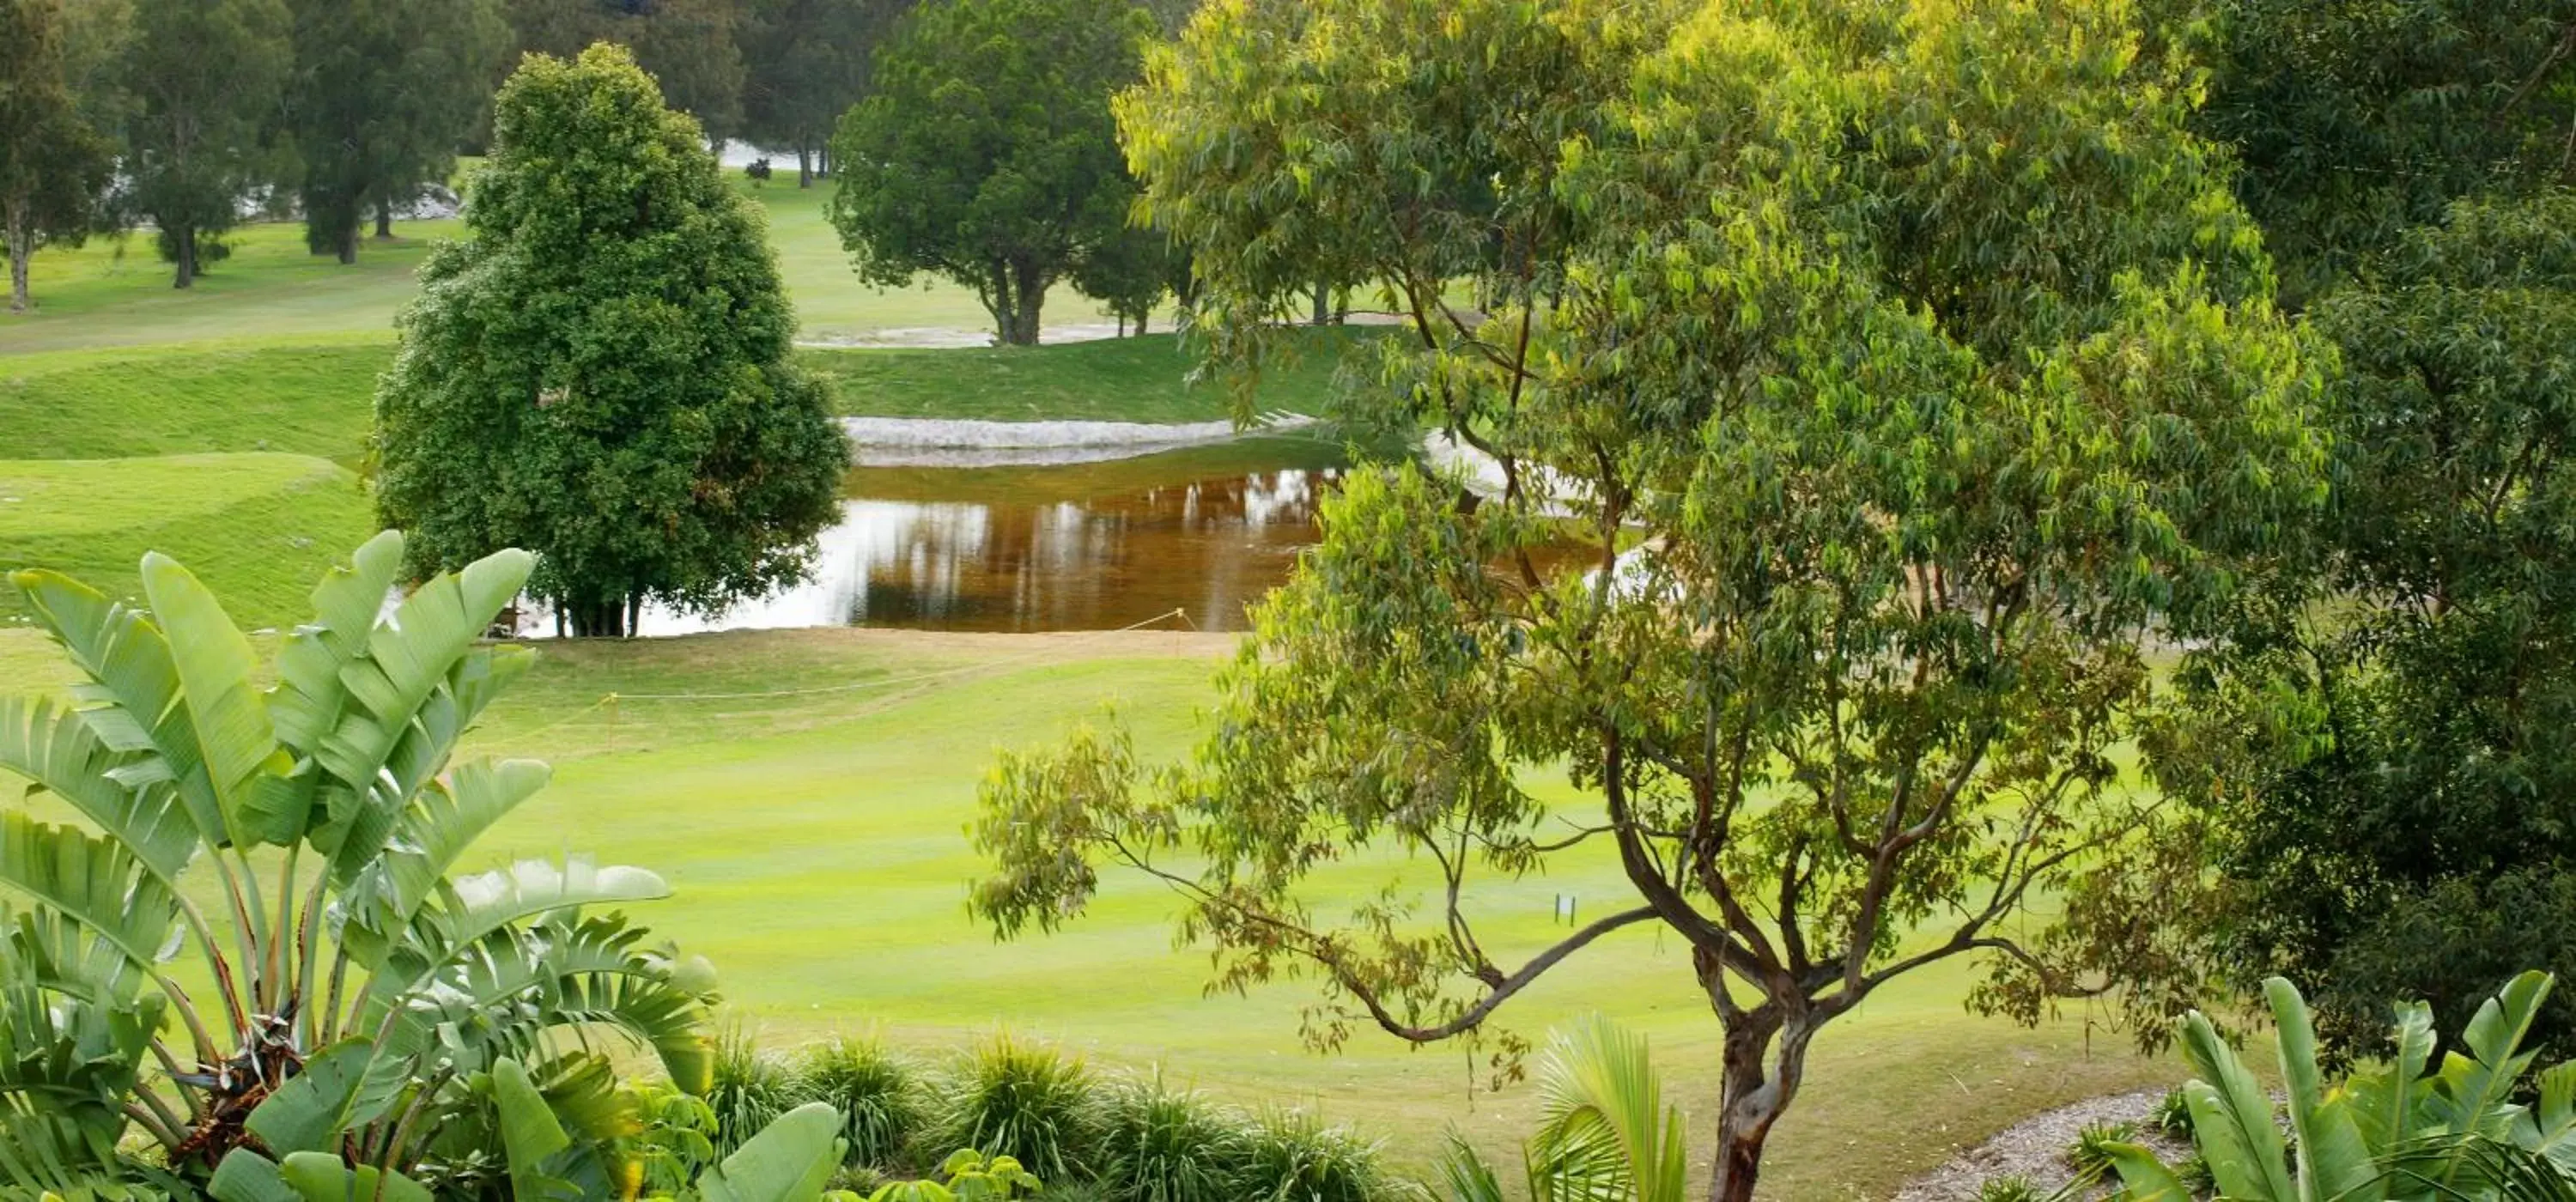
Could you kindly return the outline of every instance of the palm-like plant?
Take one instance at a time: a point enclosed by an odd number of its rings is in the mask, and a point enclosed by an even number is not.
[[[642,869],[534,861],[454,879],[450,874],[475,839],[546,783],[547,768],[532,761],[449,763],[456,741],[501,688],[532,662],[526,649],[477,643],[529,574],[529,556],[508,550],[424,583],[385,615],[402,558],[399,534],[383,533],[316,587],[316,619],[286,636],[264,689],[250,641],[181,565],[154,554],[141,567],[148,614],[50,571],[11,575],[82,675],[71,704],[0,698],[0,766],[61,799],[93,828],[42,823],[23,810],[0,811],[0,889],[22,904],[0,903],[0,1177],[41,1186],[53,1166],[99,1165],[129,1123],[159,1142],[172,1169],[212,1176],[218,1197],[281,1197],[283,1163],[309,1151],[358,1173],[397,1173],[414,1153],[415,1126],[471,1078],[566,1027],[620,1031],[655,1050],[678,1083],[698,1089],[706,1077],[709,973],[642,944],[642,931],[597,907],[664,897],[665,883]],[[182,954],[202,973],[183,985]]]
[[[2220,1197],[2249,1202],[2407,1202],[2417,1199],[2576,1200],[2576,1065],[2562,1064],[2535,1074],[2536,1106],[2514,1100],[2537,1055],[2521,1046],[2553,983],[2548,975],[2534,971],[2515,978],[2476,1012],[2456,1049],[2435,1062],[2436,1040],[2428,1005],[2400,1007],[2391,1058],[2336,1085],[2323,1080],[2308,1008],[2291,983],[2275,977],[2264,988],[2276,1021],[2285,1117],[2206,1017],[2195,1011],[2185,1019],[2181,1051],[2197,1076],[2182,1087],[2194,1141]],[[2194,1195],[2181,1173],[2134,1143],[2106,1147],[2128,1197],[2139,1202],[2190,1202]]]
[[[1685,1190],[1685,1143],[1679,1111],[1667,1106],[1644,1039],[1595,1014],[1555,1037],[1541,1062],[1539,1082],[1543,1124],[1523,1148],[1528,1195],[1535,1202],[1680,1202]],[[1495,1172],[1467,1145],[1454,1139],[1440,1170],[1453,1202],[1502,1202],[1504,1195]]]

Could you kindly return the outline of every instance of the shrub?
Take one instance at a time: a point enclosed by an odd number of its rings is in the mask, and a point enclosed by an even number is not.
[[[2113,1148],[2133,1142],[2138,1134],[2137,1123],[2123,1122],[2091,1122],[2081,1129],[2067,1156],[2068,1162],[2080,1179],[2099,1180],[2113,1171]]]
[[[2011,1174],[1987,1179],[1979,1184],[1977,1202],[2038,1202],[2042,1195],[2030,1178],[2021,1174]]]
[[[827,1102],[845,1114],[846,1163],[882,1169],[897,1168],[906,1144],[923,1127],[924,1109],[913,1068],[874,1040],[837,1039],[807,1048],[798,1059],[794,1085],[800,1100]]]
[[[1099,1176],[1111,1196],[1125,1202],[1239,1202],[1238,1181],[1245,1169],[1250,1137],[1239,1118],[1210,1105],[1197,1091],[1176,1091],[1165,1086],[1158,1073],[1154,1078],[1125,1081],[1109,1089],[1101,1121]]]
[[[626,1091],[634,1104],[638,1130],[620,1150],[625,1161],[635,1167],[643,1196],[659,1197],[679,1194],[719,1159],[714,1141],[719,1131],[718,1116],[706,1101],[661,1081],[629,1086]]]
[[[716,1039],[711,1081],[703,1099],[716,1117],[715,1146],[718,1157],[729,1155],[751,1137],[804,1100],[798,1097],[793,1076],[783,1063],[761,1053],[752,1037],[736,1024],[722,1030]]]
[[[2164,1094],[2151,1116],[2152,1125],[2166,1137],[2183,1142],[2190,1142],[2193,1136],[2193,1120],[2185,1093],[2179,1086]]]
[[[1096,1123],[1090,1096],[1096,1078],[1079,1059],[1068,1059],[1050,1047],[1025,1043],[1003,1036],[981,1045],[957,1066],[934,1130],[940,1145],[1014,1159],[1044,1181],[1070,1181],[1089,1175],[1089,1150],[1095,1146]]]
[[[1293,1111],[1268,1113],[1247,1133],[1242,1197],[1248,1202],[1369,1202],[1411,1194],[1382,1165],[1379,1146],[1341,1127],[1324,1128],[1309,1115]]]

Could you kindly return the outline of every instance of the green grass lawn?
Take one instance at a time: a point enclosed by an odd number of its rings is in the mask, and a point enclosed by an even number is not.
[[[963,912],[964,887],[980,868],[963,837],[978,780],[996,747],[1039,741],[1114,696],[1149,757],[1173,756],[1191,739],[1222,638],[1192,635],[938,636],[840,630],[748,633],[547,648],[537,670],[488,715],[468,751],[552,758],[556,783],[483,841],[486,861],[584,851],[663,872],[677,896],[641,910],[657,931],[716,961],[731,1005],[773,1045],[874,1030],[915,1049],[948,1049],[1000,1028],[1059,1041],[1107,1063],[1146,1066],[1239,1100],[1308,1105],[1385,1137],[1405,1163],[1422,1164],[1452,1126],[1499,1153],[1535,1122],[1529,1087],[1482,1095],[1458,1049],[1407,1050],[1366,1031],[1330,1058],[1303,1051],[1296,1038],[1303,986],[1203,997],[1204,957],[1172,946],[1168,898],[1134,879],[1111,876],[1091,916],[1056,936],[998,945]],[[2066,1022],[2031,1031],[1962,1013],[1967,970],[1945,967],[1893,985],[1819,1039],[1806,1091],[1776,1138],[1764,1193],[1784,1200],[1883,1197],[1907,1177],[2033,1110],[2176,1074]],[[1509,1006],[1505,1019],[1533,1037],[1584,1011],[1604,1010],[1648,1033],[1676,1095],[1699,1116],[1713,1097],[1717,1032],[1678,943],[1640,929],[1603,942]],[[1550,938],[1553,897],[1571,892],[1591,911],[1621,896],[1615,866],[1598,859],[1487,887],[1476,898],[1494,917],[1488,939],[1524,951]],[[20,630],[0,633],[0,688],[52,689],[67,676],[47,645]],[[647,700],[642,695],[826,687],[846,691],[769,699]],[[1323,878],[1352,899],[1394,865],[1379,861]]]
[[[17,458],[94,458],[215,451],[286,450],[354,465],[363,454],[377,378],[390,364],[393,349],[384,342],[339,338],[310,343],[231,342],[57,352],[0,358],[0,414],[7,418],[0,453]],[[923,350],[823,349],[799,351],[801,361],[832,382],[837,411],[851,415],[997,419],[1080,419],[1163,422],[1216,420],[1231,415],[1231,401],[1220,383],[1190,383],[1191,359],[1173,334],[1028,348]],[[1324,331],[1293,368],[1266,377],[1258,395],[1260,409],[1320,414],[1327,400],[1343,331]]]
[[[369,504],[356,477],[347,469],[320,458],[274,451],[123,459],[0,460],[0,570],[37,566],[64,571],[123,598],[139,593],[137,567],[144,552],[157,549],[193,566],[243,623],[256,627],[291,623],[310,612],[304,601],[322,571],[371,533]],[[24,624],[30,615],[15,588],[0,588],[0,627]]]
[[[416,291],[413,274],[431,239],[459,236],[461,221],[397,222],[394,242],[364,241],[354,266],[307,252],[299,223],[259,223],[239,228],[228,237],[234,252],[187,291],[174,290],[169,266],[158,260],[147,235],[94,240],[79,249],[44,249],[31,262],[35,314],[0,316],[0,356],[47,351],[243,338],[288,342],[357,334],[390,340],[395,313]],[[829,185],[799,190],[791,180],[748,191],[765,209],[784,281],[799,313],[803,338],[820,342],[846,341],[904,329],[986,330],[991,320],[968,289],[931,279],[909,288],[883,289],[859,281],[825,216]],[[1102,321],[1099,306],[1062,285],[1050,293],[1045,317],[1050,325]]]

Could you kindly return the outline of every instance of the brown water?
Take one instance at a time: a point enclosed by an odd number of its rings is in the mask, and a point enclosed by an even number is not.
[[[714,629],[842,625],[966,631],[1112,630],[1148,622],[1169,629],[1244,630],[1245,607],[1285,579],[1299,550],[1316,542],[1316,500],[1341,469],[1341,454],[1330,444],[1306,438],[1254,439],[1106,463],[1010,468],[858,468],[847,477],[842,520],[824,533],[807,583],[708,620],[647,607],[639,633],[656,636]],[[1178,610],[1186,619],[1155,620]]]

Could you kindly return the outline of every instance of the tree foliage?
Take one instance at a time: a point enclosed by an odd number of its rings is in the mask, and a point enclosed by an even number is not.
[[[354,263],[362,224],[370,209],[382,214],[412,199],[422,185],[443,182],[454,164],[456,148],[479,118],[508,42],[498,0],[293,0],[295,69],[285,106],[293,145],[300,160],[300,196],[309,248]]]
[[[61,241],[79,242],[96,222],[113,163],[113,144],[101,128],[105,99],[94,90],[85,96],[81,85],[91,72],[83,57],[98,55],[108,30],[77,26],[84,14],[99,22],[99,13],[74,14],[61,0],[0,0],[0,95],[0,238],[4,238],[10,271],[10,312],[25,312],[30,306],[28,263],[40,245]],[[127,16],[119,6],[99,5],[120,21]]]
[[[264,137],[292,70],[292,18],[284,0],[152,0],[134,5],[135,29],[124,60],[123,88],[132,98],[121,147],[120,170],[126,178],[125,209],[156,227],[159,244],[175,265],[175,287],[188,288],[209,256],[209,244],[238,221],[243,199],[274,176],[275,158]]]
[[[1072,275],[1095,248],[1124,236],[1135,189],[1121,161],[1109,108],[1110,95],[1136,78],[1140,43],[1154,27],[1151,18],[1129,0],[932,0],[907,15],[877,58],[873,91],[844,117],[832,142],[838,182],[830,213],[864,280],[895,287],[929,272],[975,290],[1006,344],[1034,345],[1045,295],[1053,284]]]
[[[437,247],[422,267],[423,295],[401,318],[402,347],[378,394],[379,512],[410,533],[413,568],[423,572],[522,544],[540,555],[532,587],[586,635],[624,632],[642,600],[710,610],[800,577],[815,535],[831,519],[847,452],[821,386],[790,359],[793,320],[757,210],[724,182],[693,121],[664,109],[655,86],[621,47],[595,46],[574,62],[532,56],[499,94],[491,160],[475,178],[464,240]]]
[[[669,105],[696,118],[706,135],[728,138],[740,124],[746,79],[741,37],[748,17],[747,0],[505,0],[507,16],[520,50],[570,59],[594,43],[603,41],[626,47],[643,69],[654,77]]]
[[[2198,803],[2171,826],[2154,881],[2101,880],[2074,894],[2049,956],[2067,964],[2117,962],[2160,983],[2127,999],[2135,1010],[2168,1011],[2220,992],[2250,994],[2275,973],[2311,986],[2319,1034],[2334,1058],[2376,1052],[2390,1006],[2427,998],[2445,1025],[2464,1023],[2485,992],[2523,967],[2576,968],[2576,847],[2565,835],[2576,757],[2564,739],[2576,662],[2563,612],[2576,543],[2564,463],[2570,418],[2564,399],[2576,281],[2565,231],[2576,207],[2560,190],[2576,120],[2576,19],[2553,4],[2299,5],[2230,0],[2204,30],[2211,101],[2202,125],[2236,143],[2240,192],[2282,253],[2315,328],[2340,347],[2331,405],[2337,500],[2307,549],[2266,576],[2240,630],[2195,651],[2180,678],[2197,699],[2158,750],[2178,791]],[[2538,1040],[2563,1055],[2576,1035],[2576,1007],[2560,998],[2540,1018]]]
[[[2122,865],[2157,796],[2126,779],[2113,752],[2164,711],[2146,640],[2203,638],[2323,495],[2324,439],[2311,420],[2321,351],[2270,308],[2271,268],[2214,152],[2189,131],[2189,78],[2147,55],[2125,5],[2003,3],[1767,6],[1341,0],[1207,8],[1118,110],[1147,213],[1190,251],[1202,275],[1198,317],[1225,363],[1252,368],[1316,279],[1372,281],[1409,330],[1376,343],[1389,390],[1352,407],[1398,429],[1428,424],[1495,461],[1498,496],[1407,465],[1355,472],[1325,507],[1323,541],[1256,613],[1256,631],[1222,681],[1215,735],[1184,766],[1145,778],[1114,731],[1000,763],[977,834],[998,869],[973,900],[1004,933],[1060,922],[1090,898],[1101,859],[1151,872],[1185,898],[1183,933],[1212,948],[1223,989],[1309,972],[1323,984],[1306,1035],[1330,1047],[1361,1023],[1416,1042],[1485,1034],[1498,1006],[1612,931],[1654,923],[1679,940],[1725,1036],[1713,1196],[1750,1197],[1767,1135],[1798,1094],[1810,1041],[1891,978],[1955,956],[2024,956],[2018,916],[2085,866]],[[1614,855],[1636,896],[1550,946],[1519,946],[1480,924],[1478,882],[1585,855]],[[1388,845],[1420,865],[1349,917],[1313,909],[1308,876]],[[1543,805],[1530,778],[1565,771],[1584,804]]]
[[[743,135],[765,148],[795,150],[800,188],[812,184],[815,154],[825,148],[840,117],[866,93],[875,49],[909,5],[905,0],[755,0],[741,37],[745,66]]]
[[[2554,0],[2430,0],[2414,3],[2315,4],[2294,0],[2215,0],[2180,41],[2208,68],[2209,99],[2199,123],[2208,136],[2233,146],[2242,164],[2238,190],[2283,266],[2283,298],[2303,304],[2354,271],[2363,256],[2389,247],[2414,226],[2437,221],[2452,201],[2494,186],[2568,175],[2576,157],[2576,16]]]

